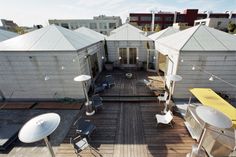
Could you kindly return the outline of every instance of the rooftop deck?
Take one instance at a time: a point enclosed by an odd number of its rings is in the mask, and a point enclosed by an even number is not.
[[[104,109],[94,115],[89,117],[85,115],[82,109],[82,116],[86,119],[90,119],[97,127],[96,131],[92,134],[90,143],[94,148],[98,149],[99,153],[104,157],[158,157],[186,156],[187,153],[191,151],[192,144],[196,142],[191,138],[183,123],[183,119],[177,114],[174,115],[174,128],[164,125],[156,126],[155,114],[160,113],[163,108],[163,104],[158,104],[157,101],[139,102],[140,101],[132,102],[120,101],[122,102],[113,101],[115,102],[104,102]],[[102,93],[102,96],[141,96],[139,97],[154,95],[152,91],[143,85],[139,85],[140,81],[149,76],[150,74],[143,72],[133,72],[134,76],[133,79],[126,79],[123,71],[117,71],[112,74],[115,79],[116,86]],[[75,157],[76,155],[72,146],[69,142],[69,138],[73,136],[75,132],[75,127],[73,124],[65,139],[56,152],[56,157]],[[83,156],[92,156],[89,150],[85,150],[80,154]],[[98,83],[108,73],[104,72],[98,79]],[[99,155],[94,152],[95,157]]]
[[[136,100],[134,101],[104,101],[104,109],[92,116],[88,117],[84,114],[84,108],[80,111],[78,110],[82,104],[68,104],[60,102],[60,104],[54,102],[28,103],[5,103],[1,104],[0,119],[3,124],[19,124],[23,125],[26,121],[36,115],[47,112],[56,112],[60,114],[62,121],[60,125],[52,135],[51,137],[53,146],[57,157],[75,157],[76,155],[72,146],[69,142],[70,137],[74,136],[75,130],[74,121],[81,115],[86,119],[90,119],[97,127],[96,131],[92,134],[90,143],[94,148],[98,149],[99,153],[104,157],[152,157],[156,156],[160,157],[169,156],[185,156],[191,149],[192,144],[196,142],[191,139],[183,123],[183,119],[177,114],[175,114],[174,121],[175,121],[174,128],[163,125],[156,126],[155,114],[160,113],[164,106],[157,103],[154,92],[144,85],[143,80],[148,78],[150,76],[155,76],[155,73],[148,73],[141,71],[132,71],[133,75],[133,79],[128,79],[125,77],[125,73],[130,71],[122,71],[118,70],[111,73],[103,72],[96,81],[101,83],[106,74],[112,74],[115,80],[116,85],[101,94],[104,97],[109,96],[111,97],[116,96],[123,100],[123,96],[128,96],[129,100],[132,96],[141,98],[143,101]],[[16,142],[15,146],[8,154],[0,154],[1,157],[14,156],[19,156],[30,157],[33,153],[35,157],[44,156],[50,156],[42,140],[33,144],[24,144],[20,142]],[[83,157],[92,156],[89,150],[85,150],[81,153]],[[142,99],[146,96],[152,96],[154,99],[146,101]],[[94,152],[95,156],[99,156],[99,155]],[[161,83],[159,87],[163,86]]]
[[[111,102],[109,103],[104,103],[104,109],[100,111],[93,116],[89,117],[83,115],[86,119],[90,119],[97,127],[96,131],[92,134],[91,141],[91,145],[99,150],[103,157],[118,157],[122,156],[129,157],[136,157],[140,156],[144,157],[165,156],[185,156],[191,149],[192,144],[195,142],[190,137],[183,123],[183,120],[177,115],[174,116],[174,128],[169,127],[171,126],[159,125],[157,128],[156,123],[155,114],[160,112],[163,108],[163,106],[156,103],[149,102],[145,103],[128,103],[130,102],[122,103]],[[69,157],[76,156],[72,147],[69,143],[69,138],[73,136],[76,128],[72,126],[68,134],[56,153],[58,157]],[[90,152],[86,150],[82,152],[82,156],[91,156]]]

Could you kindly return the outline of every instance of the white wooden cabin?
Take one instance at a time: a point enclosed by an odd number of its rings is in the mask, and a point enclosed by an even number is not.
[[[124,67],[135,67],[138,61],[139,62],[147,62],[148,60],[148,56],[150,56],[149,59],[150,57],[149,63],[151,63],[155,60],[156,56],[152,52],[149,54],[147,49],[154,49],[154,45],[153,40],[145,36],[143,31],[129,24],[125,24],[110,32],[110,37],[107,37],[108,57],[110,62],[120,62],[120,64]]]
[[[73,78],[81,74],[90,75],[95,78],[102,69],[102,62],[101,57],[98,57],[103,48],[103,46],[100,41],[80,33],[76,32],[54,25],[51,25],[44,28],[4,41],[0,43],[0,89],[2,98],[11,99],[55,99],[64,97],[77,98],[84,98],[84,94],[82,88],[82,84],[78,82],[74,82]]]
[[[168,36],[160,39],[156,41],[156,47],[159,52],[165,55],[168,55],[168,58],[166,62],[167,66],[167,71],[164,75],[177,74],[183,76],[183,80],[175,84],[175,88],[173,94],[173,98],[185,99],[189,97],[190,95],[189,89],[196,87],[204,87],[211,88],[216,91],[226,94],[231,98],[236,98],[236,88],[231,86],[228,84],[221,81],[214,77],[214,81],[209,81],[211,74],[215,75],[228,82],[235,85],[236,83],[236,38],[235,36],[203,25],[199,25]],[[167,86],[169,86],[169,83],[167,79]]]
[[[158,40],[162,38],[178,32],[180,31],[180,30],[173,27],[169,27],[167,28],[162,30],[158,32],[152,34],[148,36],[148,37],[154,41],[155,45],[155,49],[157,50],[157,42],[156,44],[157,40]],[[164,72],[165,74],[167,69],[166,64],[166,56],[161,53],[158,52],[158,51],[155,53],[159,53],[156,55],[158,56],[157,61],[157,66],[159,70],[160,71]]]

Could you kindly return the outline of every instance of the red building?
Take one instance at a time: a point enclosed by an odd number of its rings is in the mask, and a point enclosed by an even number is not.
[[[177,12],[173,13],[169,12],[159,12],[155,13],[155,22],[154,20],[155,28],[157,24],[158,25],[163,29],[173,25],[173,23],[185,23],[189,26],[193,26],[194,24],[194,20],[208,18],[206,17],[213,18],[236,18],[236,14],[228,13],[209,13],[211,12],[203,13],[198,13],[198,9],[185,9],[183,13]],[[141,28],[147,27],[150,31],[152,20],[152,14],[150,13],[130,13],[130,23]]]

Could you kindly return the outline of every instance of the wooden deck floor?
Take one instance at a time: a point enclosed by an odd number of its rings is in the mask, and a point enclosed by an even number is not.
[[[162,125],[156,126],[155,114],[160,112],[163,108],[163,106],[160,106],[155,103],[117,103],[104,103],[104,109],[100,111],[93,116],[89,117],[83,115],[86,119],[90,119],[97,127],[91,138],[91,145],[99,150],[99,153],[104,157],[152,157],[179,156],[177,157],[185,156],[191,149],[191,147],[194,142],[190,137],[185,127],[184,128],[183,120],[176,114],[174,118],[175,123],[173,129],[169,126]],[[58,157],[69,157],[76,156],[72,147],[69,143],[69,139],[74,133],[76,127],[72,126],[66,138],[63,143],[58,149],[57,153],[56,153]],[[82,156],[91,156],[90,151],[86,150],[81,152]],[[99,155],[95,153],[96,157]]]
[[[149,76],[155,76],[158,74],[149,72],[142,71],[116,70],[112,72],[110,72],[104,71],[98,78],[96,82],[97,83],[101,83],[105,80],[105,76],[110,74],[111,75],[112,75],[114,79],[115,85],[114,87],[107,90],[104,90],[106,91],[100,94],[103,96],[151,96],[155,94],[147,87],[145,85],[143,81],[144,79],[149,80],[148,77]],[[130,79],[126,78],[125,73],[129,72],[133,74],[132,78]],[[161,81],[159,85],[158,83],[156,88],[158,88],[158,84],[160,87],[163,86],[163,82],[162,84]]]

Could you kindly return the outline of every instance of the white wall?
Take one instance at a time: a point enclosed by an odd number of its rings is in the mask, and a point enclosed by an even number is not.
[[[176,98],[188,98],[190,95],[189,89],[194,87],[203,88],[212,88],[213,90],[223,92],[228,95],[232,98],[236,98],[236,88],[232,87],[228,85],[223,82],[216,79],[213,82],[209,81],[210,75],[198,70],[193,71],[191,66],[195,65],[200,67],[204,70],[214,74],[227,81],[233,84],[236,84],[236,52],[181,52],[180,55],[179,60],[183,59],[184,61],[183,63],[179,61],[178,70],[177,68],[177,73],[183,77],[183,80],[177,83],[175,87],[174,96]]]
[[[109,60],[113,62],[119,60],[119,55],[118,48],[138,48],[138,53],[139,61],[147,61],[147,50],[146,45],[147,41],[107,41],[107,45],[108,49]],[[150,48],[153,49],[154,49],[154,46],[152,41],[149,41]]]
[[[0,52],[0,89],[4,94],[6,98],[46,99],[51,99],[57,97],[62,97],[83,98],[84,96],[81,83],[75,82],[74,83],[73,78],[81,74],[86,74],[90,75],[88,59],[84,57],[87,52],[92,48],[96,52],[100,53],[96,48],[94,49],[98,45],[94,45],[88,49],[84,49],[78,52]],[[51,79],[45,81],[44,79],[46,75]],[[62,65],[65,68],[62,71]],[[101,59],[98,59],[99,61],[101,63]]]

